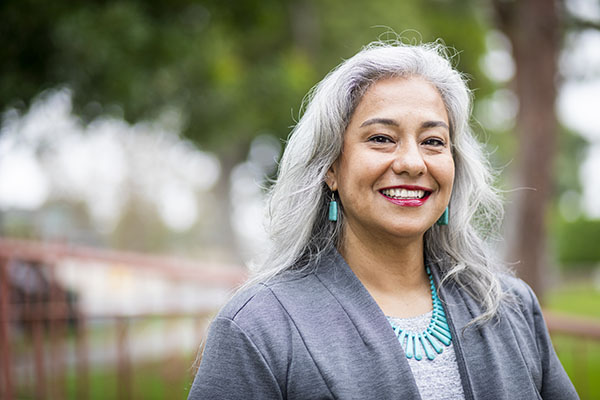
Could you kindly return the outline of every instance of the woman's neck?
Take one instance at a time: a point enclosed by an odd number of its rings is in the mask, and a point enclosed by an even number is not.
[[[346,231],[339,251],[355,274],[372,296],[386,315],[401,317],[410,317],[423,314],[432,308],[428,277],[425,270],[423,251],[423,237],[406,240],[399,240],[392,242],[388,240],[370,240],[366,238],[359,238],[351,232]]]

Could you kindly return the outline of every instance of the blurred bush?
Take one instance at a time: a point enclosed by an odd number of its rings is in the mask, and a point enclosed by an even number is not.
[[[600,264],[600,220],[594,219],[580,218],[573,221],[568,221],[562,218],[557,220],[554,224],[555,238],[556,244],[555,251],[559,262],[564,269],[571,270],[577,269],[582,270],[592,269]]]

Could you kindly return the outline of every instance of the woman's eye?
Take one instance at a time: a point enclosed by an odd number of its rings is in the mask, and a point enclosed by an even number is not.
[[[392,141],[389,137],[381,135],[376,135],[369,138],[369,141],[372,142],[380,144],[388,143],[392,143]]]
[[[443,147],[447,144],[442,139],[436,138],[428,138],[422,143],[429,146],[441,147]]]

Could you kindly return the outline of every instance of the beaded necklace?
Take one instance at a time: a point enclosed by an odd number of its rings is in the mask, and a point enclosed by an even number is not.
[[[428,266],[426,271],[429,278],[432,297],[433,308],[431,320],[427,328],[424,332],[416,333],[403,329],[390,320],[390,323],[401,345],[404,349],[407,358],[413,358],[418,361],[422,359],[424,353],[428,360],[432,360],[439,354],[443,352],[442,344],[448,347],[451,343],[452,337],[447,321],[445,313],[437,293],[431,272]]]

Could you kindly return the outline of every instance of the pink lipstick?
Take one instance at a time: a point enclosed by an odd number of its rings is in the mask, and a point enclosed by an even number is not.
[[[388,187],[379,191],[384,198],[394,204],[407,207],[418,207],[423,205],[428,199],[432,192],[429,188],[409,185],[404,185],[400,186]]]

